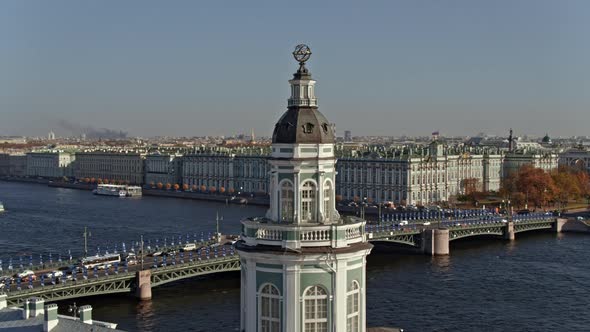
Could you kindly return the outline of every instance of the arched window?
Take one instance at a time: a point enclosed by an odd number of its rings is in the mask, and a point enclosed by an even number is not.
[[[301,194],[301,221],[308,222],[315,220],[316,210],[316,187],[313,182],[307,180],[302,187]]]
[[[293,210],[294,202],[294,193],[293,186],[290,182],[286,181],[281,185],[280,192],[280,211],[281,221],[285,222],[289,222],[293,221],[293,216],[294,208]]]
[[[280,294],[277,288],[271,284],[265,284],[262,288],[259,294],[259,332],[278,332],[281,330],[280,325],[281,325],[280,318]]]
[[[316,285],[309,288],[304,295],[304,332],[328,332],[328,295],[325,289],[320,286]]]
[[[359,320],[360,310],[360,289],[359,284],[355,281],[353,281],[350,288],[347,293],[347,332],[356,332],[360,331],[359,325],[360,319]]]
[[[331,182],[327,181],[324,183],[323,198],[324,202],[323,207],[323,212],[324,220],[327,221],[331,220],[332,208],[333,203],[333,198]]]

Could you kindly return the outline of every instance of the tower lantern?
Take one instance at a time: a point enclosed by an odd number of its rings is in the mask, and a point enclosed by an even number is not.
[[[242,219],[242,236],[236,247],[241,260],[241,330],[248,332],[269,331],[365,331],[365,310],[366,256],[370,253],[372,245],[368,243],[365,231],[365,221],[356,217],[341,217],[335,209],[335,166],[334,145],[335,139],[333,127],[318,109],[314,88],[315,82],[306,66],[311,54],[309,47],[303,44],[296,47],[293,55],[300,66],[290,81],[291,92],[286,111],[275,125],[272,140],[272,151],[270,161],[270,206],[265,216]]]

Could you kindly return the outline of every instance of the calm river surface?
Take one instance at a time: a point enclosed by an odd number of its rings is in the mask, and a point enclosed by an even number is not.
[[[497,240],[463,241],[451,243],[451,257],[433,257],[394,254],[384,249],[374,251],[368,258],[367,299],[367,321],[369,326],[397,326],[409,331],[590,331],[590,262],[588,258],[590,235],[531,233],[517,235],[517,240],[512,243]],[[227,206],[223,204],[187,200],[145,197],[138,199],[125,199],[93,196],[91,192],[47,187],[43,185],[0,182],[0,201],[4,202],[7,211],[0,215],[0,256],[5,270],[9,257],[17,265],[19,255],[34,254],[35,259],[52,251],[54,259],[59,251],[65,256],[68,249],[79,255],[83,249],[82,231],[86,225],[91,232],[89,252],[125,241],[128,245],[142,234],[151,240],[198,234],[214,231],[216,210],[223,216],[222,232],[238,234],[240,217],[264,214],[265,208],[250,206]],[[117,322],[120,328],[129,331],[239,331],[239,273],[229,273],[213,277],[197,278],[153,289],[153,301],[140,302],[127,295],[78,299],[78,304],[92,304],[94,319]],[[74,301],[60,303],[62,308]]]

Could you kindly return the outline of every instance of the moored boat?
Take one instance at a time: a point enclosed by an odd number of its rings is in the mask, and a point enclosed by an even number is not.
[[[99,184],[96,189],[93,190],[93,193],[97,195],[113,196],[120,197],[135,197],[142,196],[142,192],[141,187],[137,186],[118,185],[106,184]]]

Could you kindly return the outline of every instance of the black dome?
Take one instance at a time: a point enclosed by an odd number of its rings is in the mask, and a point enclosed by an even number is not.
[[[299,143],[322,144],[335,143],[335,138],[333,128],[323,114],[320,113],[316,107],[291,107],[284,113],[275,126],[273,134],[272,143],[296,144]]]

